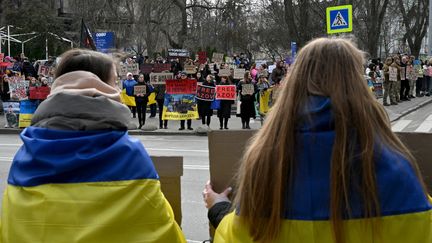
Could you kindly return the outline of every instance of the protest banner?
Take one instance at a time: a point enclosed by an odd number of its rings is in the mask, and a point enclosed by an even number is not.
[[[406,78],[406,71],[407,71],[406,67],[402,67],[400,70],[400,77],[401,81],[404,81]]]
[[[0,62],[3,62],[4,60],[4,53],[0,53]]]
[[[242,88],[241,93],[243,95],[253,95],[255,93],[255,89],[253,84],[242,84]]]
[[[145,95],[147,92],[146,85],[135,85],[134,88],[134,95]]]
[[[50,87],[46,86],[43,86],[39,87],[30,87],[29,90],[29,99],[40,100],[45,100],[49,94],[50,92]]]
[[[389,67],[389,81],[393,81],[396,82],[397,80],[398,73],[398,69],[395,67]]]
[[[197,88],[196,95],[196,99],[197,99],[205,101],[213,101],[215,97],[215,87],[202,85],[198,85]]]
[[[383,84],[381,83],[373,83],[374,92],[377,99],[378,98],[382,98],[383,96]]]
[[[269,110],[270,100],[271,90],[267,90],[260,92],[259,99],[259,114],[261,115],[265,115],[267,114]]]
[[[9,77],[8,80],[9,85],[10,95],[11,100],[23,100],[28,99],[27,92],[29,85],[29,81],[25,80],[23,80],[23,77],[17,76],[12,76],[14,77]]]
[[[18,127],[18,123],[20,107],[20,102],[3,102],[3,108],[5,116],[6,122],[5,127],[11,128],[15,128]]]
[[[196,100],[194,94],[170,94],[166,93],[165,96],[162,120],[180,120],[195,119],[199,118]],[[168,82],[167,85],[168,88]]]
[[[120,69],[120,73],[119,71],[120,76],[125,77],[126,77],[127,73],[132,73],[134,75],[138,75],[139,73],[139,64],[135,63],[131,63],[133,64],[121,64]]]
[[[240,80],[244,79],[244,77],[246,70],[244,69],[240,69],[236,68],[235,70],[234,68],[234,77],[232,78],[236,79],[240,79]]]
[[[196,94],[197,85],[197,81],[193,79],[189,79],[181,80],[180,79],[174,80],[170,79],[172,80],[166,80],[166,93],[169,94]]]
[[[199,51],[201,52],[198,52],[198,62],[201,64],[205,64],[207,61],[207,52],[203,51]]]
[[[184,69],[187,74],[195,74],[197,73],[197,69],[195,65],[184,65]]]
[[[212,62],[219,63],[219,64],[223,62],[224,56],[224,54],[222,53],[218,53],[214,52],[212,58]]]
[[[190,55],[189,51],[185,49],[168,49],[168,56],[171,57],[189,57]]]
[[[49,66],[44,65],[40,65],[38,69],[38,73],[39,77],[41,75],[45,77],[51,76],[50,75],[50,71],[51,67]]]
[[[153,64],[141,64],[140,67],[141,72],[145,74],[148,74],[152,72],[153,68]]]
[[[231,76],[231,70],[228,68],[223,68],[225,69],[220,69],[219,72],[218,76],[220,77],[224,77],[224,76],[226,77]]]
[[[236,86],[234,85],[217,85],[216,88],[216,97],[214,97],[218,100],[236,100]]]
[[[408,80],[417,80],[417,74],[415,69],[414,66],[408,66],[407,69],[406,75]]]
[[[173,79],[173,73],[151,73],[150,76],[150,83],[153,85],[165,85],[165,81],[169,79]]]
[[[171,64],[169,63],[157,63],[153,65],[153,72],[158,73],[164,72],[166,71],[170,71],[171,69]]]
[[[29,127],[31,124],[31,120],[35,111],[36,111],[38,105],[37,101],[36,101],[25,100],[20,102],[19,124],[19,127],[22,128]]]

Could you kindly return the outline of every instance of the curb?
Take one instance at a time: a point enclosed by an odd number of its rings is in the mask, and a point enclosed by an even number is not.
[[[177,131],[172,132],[152,131],[131,130],[128,130],[128,134],[131,135],[141,135],[162,136],[174,136],[178,135],[187,136],[207,136],[207,133],[187,132],[175,132]],[[25,129],[9,128],[0,128],[0,134],[3,135],[18,135]]]
[[[400,114],[395,118],[390,121],[392,123],[411,113],[431,103],[432,103],[432,99],[429,99],[421,103],[416,106],[410,108],[406,110],[406,112]]]

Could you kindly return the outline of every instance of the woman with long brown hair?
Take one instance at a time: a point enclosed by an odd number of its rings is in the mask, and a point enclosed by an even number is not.
[[[363,54],[348,40],[320,38],[311,42],[300,51],[292,70],[286,78],[282,93],[269,114],[264,126],[254,137],[244,155],[238,174],[237,192],[234,201],[235,211],[225,217],[216,229],[215,242],[290,242],[353,243],[376,242],[400,243],[405,242],[415,243],[432,242],[432,216],[431,205],[415,160],[409,151],[391,130],[389,119],[383,107],[374,99],[363,78]]]

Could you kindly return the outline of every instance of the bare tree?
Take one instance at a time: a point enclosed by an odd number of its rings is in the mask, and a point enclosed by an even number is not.
[[[429,0],[422,0],[406,1],[398,0],[399,9],[401,14],[404,25],[406,29],[406,33],[404,37],[408,43],[410,50],[413,55],[418,56],[420,52],[422,42],[427,32],[427,28],[429,24],[428,18],[429,18]]]

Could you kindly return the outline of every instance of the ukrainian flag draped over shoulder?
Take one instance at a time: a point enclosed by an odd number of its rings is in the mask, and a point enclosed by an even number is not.
[[[310,117],[309,122],[299,126],[297,133],[297,169],[293,185],[292,199],[284,212],[280,235],[274,243],[319,243],[333,243],[330,215],[330,164],[335,135],[334,130],[334,120],[331,110],[331,103],[329,99],[324,97],[311,96],[307,112]],[[432,242],[432,210],[431,201],[425,193],[414,171],[408,161],[390,149],[376,145],[375,163],[379,202],[381,207],[381,217],[379,221],[381,238],[377,237],[376,231],[372,233],[372,228],[366,226],[362,211],[362,203],[358,193],[351,193],[350,204],[352,211],[352,216],[344,221],[344,229],[347,243],[427,243]],[[228,243],[237,242],[246,243],[253,242],[246,227],[240,222],[240,218],[235,213],[231,213],[223,219],[216,230],[214,243]]]
[[[14,158],[2,204],[0,242],[5,243],[96,243],[185,242],[183,234],[174,220],[173,211],[161,191],[159,179],[152,162],[140,141],[129,137],[126,131],[64,131],[33,127],[28,127],[20,136],[24,143]]]

